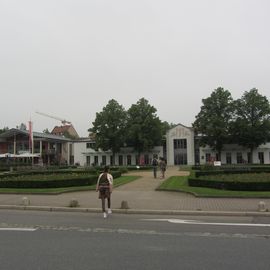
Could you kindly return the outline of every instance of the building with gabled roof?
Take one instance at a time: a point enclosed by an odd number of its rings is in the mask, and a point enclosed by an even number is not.
[[[74,125],[64,125],[62,126],[55,126],[53,130],[52,129],[51,134],[57,135],[59,136],[63,136],[69,138],[75,139],[79,138],[79,136],[77,132],[73,126]]]

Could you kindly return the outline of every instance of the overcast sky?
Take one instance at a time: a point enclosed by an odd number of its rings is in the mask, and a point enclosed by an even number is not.
[[[203,98],[209,97],[213,90],[220,86],[230,91],[234,99],[241,97],[244,92],[255,87],[270,100],[270,0],[104,0],[0,0],[0,90],[1,94],[0,115],[0,128],[7,127],[11,128],[28,122],[31,116],[35,131],[51,130],[56,125],[61,125],[60,121],[34,113],[39,111],[71,121],[80,136],[87,136],[87,130],[95,119],[96,112],[100,112],[110,99],[116,100],[127,109],[144,96],[157,110],[157,114],[161,120],[190,126],[199,112]]]

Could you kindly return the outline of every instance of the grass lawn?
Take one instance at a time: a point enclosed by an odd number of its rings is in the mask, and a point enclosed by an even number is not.
[[[202,197],[232,197],[253,198],[251,197],[258,198],[270,198],[270,191],[263,192],[263,191],[257,192],[259,191],[236,191],[222,190],[209,188],[197,187],[192,187],[188,186],[188,177],[190,176],[172,176],[161,184],[158,188],[157,190],[168,191],[180,191],[194,194],[195,196]]]
[[[0,193],[5,194],[3,193],[18,194],[58,194],[66,192],[84,191],[95,190],[96,186],[97,185],[92,185],[90,186],[80,186],[57,188],[37,189],[33,189],[13,188],[0,188]],[[114,179],[114,187],[115,187],[126,184],[139,178],[139,176],[121,176],[121,177]]]

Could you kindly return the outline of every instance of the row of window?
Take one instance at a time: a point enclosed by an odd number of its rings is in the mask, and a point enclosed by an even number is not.
[[[132,165],[132,156],[130,155],[125,155],[127,156],[122,155],[118,155],[115,161],[116,162],[113,162],[113,158],[112,154],[111,156],[101,155],[103,156],[94,155],[96,156],[86,156],[86,164],[87,166],[94,165],[100,165],[102,166],[110,164],[111,165],[116,164],[120,166],[125,165]],[[146,155],[139,157],[137,154],[136,157],[135,164],[138,165],[138,164],[143,165],[150,165],[152,160],[152,156],[150,159],[149,155],[146,154]],[[108,159],[109,157],[109,161]]]
[[[27,151],[29,151],[29,142],[25,143],[23,142],[20,142],[16,143],[16,152]],[[34,147],[35,151],[33,152],[38,153],[40,152],[40,142],[38,141],[36,142],[34,142]],[[14,151],[14,144],[8,144],[7,148],[7,152],[9,153],[13,153]],[[44,151],[48,148],[48,144],[44,143],[42,143],[42,151]],[[51,143],[49,149],[55,149],[55,144]],[[58,150],[60,151],[59,149],[62,149],[62,145],[60,144],[56,144],[58,145]]]
[[[237,152],[236,155],[236,163],[239,164],[247,163],[251,163],[251,154],[249,151],[247,154],[247,159],[244,159],[243,157],[243,153],[241,152]],[[217,153],[215,157],[211,156],[211,154],[210,153],[206,153],[206,162],[220,161],[221,160],[219,155]],[[228,152],[226,154],[226,164],[232,164],[232,153]],[[258,152],[258,157],[260,164],[264,164],[264,152]],[[269,159],[270,157],[270,152],[269,154]]]
[[[185,139],[174,139],[174,149],[187,149],[187,140]]]
[[[92,148],[90,149],[95,149],[95,142],[88,142],[90,143],[86,143],[86,147],[87,149]]]

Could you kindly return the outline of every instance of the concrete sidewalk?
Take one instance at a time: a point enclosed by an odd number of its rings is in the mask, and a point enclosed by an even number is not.
[[[112,208],[114,212],[123,213],[168,214],[195,214],[200,215],[204,214],[215,215],[259,215],[270,216],[270,212],[258,212],[258,205],[260,201],[265,201],[266,208],[270,208],[270,199],[250,199],[228,198],[198,198],[186,193],[176,192],[154,191],[164,180],[159,178],[154,179],[152,171],[136,171],[127,174],[130,175],[138,175],[142,177],[126,185],[115,188],[112,194]],[[58,195],[36,195],[0,194],[0,209],[29,209],[38,210],[61,211],[77,211],[100,212],[101,203],[98,197],[98,193],[94,191],[84,191],[80,192],[65,193]],[[167,168],[165,179],[171,176],[180,175],[187,175],[188,172],[178,170],[178,166]],[[69,204],[72,199],[76,199],[80,206],[75,208],[70,208]],[[128,210],[120,209],[122,201],[127,201],[129,208]],[[30,202],[29,206],[24,206],[22,198],[27,197]]]

